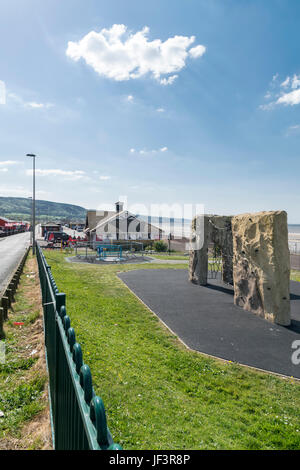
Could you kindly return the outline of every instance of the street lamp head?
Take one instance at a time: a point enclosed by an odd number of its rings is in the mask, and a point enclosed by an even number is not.
[[[36,155],[34,154],[26,154],[26,156],[31,157],[36,157]]]

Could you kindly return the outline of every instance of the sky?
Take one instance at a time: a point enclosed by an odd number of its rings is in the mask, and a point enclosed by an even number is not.
[[[32,185],[31,159],[25,154],[36,153],[36,187],[38,199],[76,204],[95,209],[110,205],[125,195],[129,204],[204,204],[205,212],[225,215],[266,210],[287,210],[289,223],[300,223],[299,205],[300,144],[300,65],[299,50],[300,28],[300,3],[292,0],[111,0],[11,0],[0,5],[0,195],[30,197]]]

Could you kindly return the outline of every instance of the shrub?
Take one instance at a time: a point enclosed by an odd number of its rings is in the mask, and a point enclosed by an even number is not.
[[[148,245],[145,249],[145,251],[149,251],[153,250],[153,249],[152,245]]]
[[[163,241],[157,241],[154,243],[154,247],[155,251],[160,252],[166,252],[168,249],[168,245]]]

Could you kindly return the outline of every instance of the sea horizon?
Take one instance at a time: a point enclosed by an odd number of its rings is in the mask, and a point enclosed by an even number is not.
[[[169,219],[163,216],[160,221],[158,217],[151,217],[151,223],[157,226],[163,230],[166,234],[170,233],[170,232],[176,236],[182,236],[189,237],[191,229],[191,220],[185,219]],[[288,224],[288,235],[296,234],[300,236],[300,224]]]

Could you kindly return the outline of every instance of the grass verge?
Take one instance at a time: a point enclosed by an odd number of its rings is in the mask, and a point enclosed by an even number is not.
[[[152,257],[151,258],[163,260],[169,260],[186,261],[188,264],[189,260],[189,256],[179,255],[169,254],[171,255],[165,254],[156,254],[154,255],[152,254],[148,256]]]
[[[76,337],[83,347],[84,360],[91,367],[95,391],[103,398],[107,410],[108,424],[116,442],[120,443],[126,449],[300,449],[300,384],[292,379],[282,379],[270,374],[257,372],[235,364],[216,360],[186,349],[126,287],[116,276],[119,271],[141,269],[141,265],[111,265],[107,266],[66,263],[61,253],[45,253],[60,290],[67,294],[67,310],[76,333]],[[144,264],[142,269],[185,269],[184,265],[159,265]]]
[[[8,313],[9,320],[4,324],[5,340],[1,343],[5,345],[5,362],[0,365],[0,450],[7,449],[51,449],[51,437],[50,422],[48,410],[47,381],[47,376],[45,364],[43,331],[39,282],[36,260],[29,255],[22,274],[17,292],[15,296],[15,301]]]
[[[300,271],[292,270],[291,273],[291,280],[297,281],[300,282]]]

